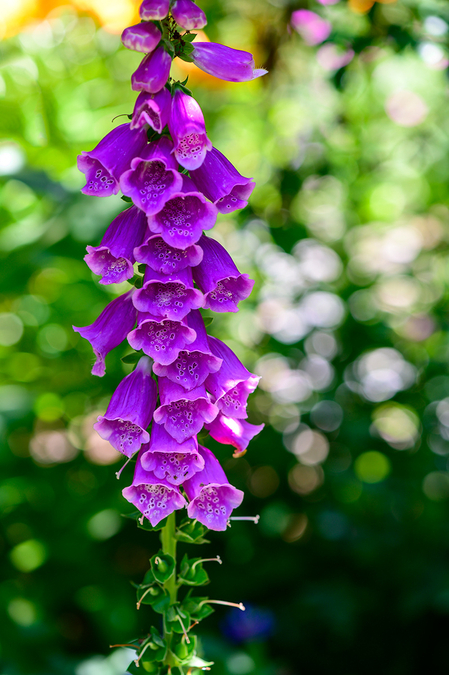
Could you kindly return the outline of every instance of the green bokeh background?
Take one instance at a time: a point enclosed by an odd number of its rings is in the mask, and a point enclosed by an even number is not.
[[[257,185],[246,210],[219,219],[213,235],[226,244],[241,269],[256,279],[255,290],[237,315],[217,317],[210,332],[228,342],[250,369],[264,376],[249,403],[250,422],[267,424],[244,458],[233,461],[230,450],[212,443],[232,482],[246,493],[239,515],[261,514],[260,525],[235,521],[228,533],[213,533],[203,554],[223,556],[223,566],[211,566],[209,596],[250,604],[255,617],[272,611],[272,631],[257,638],[236,640],[235,618],[221,608],[199,628],[204,655],[216,662],[216,675],[415,674],[448,668],[449,611],[449,387],[448,356],[449,124],[447,112],[447,1],[413,0],[374,6],[366,16],[351,12],[345,0],[334,6],[261,0],[206,1],[209,39],[253,50],[270,75],[248,84],[225,85],[192,76],[190,85],[205,114],[210,139],[245,175],[254,175]],[[92,348],[70,328],[91,323],[122,287],[101,287],[82,261],[86,244],[96,245],[113,217],[124,207],[119,196],[102,200],[83,196],[75,155],[92,147],[110,130],[114,116],[131,112],[135,98],[128,81],[140,57],[121,48],[119,39],[67,7],[0,45],[0,160],[1,180],[0,411],[2,442],[0,458],[0,662],[2,675],[122,675],[131,655],[108,647],[140,635],[154,621],[147,606],[137,612],[131,580],[139,582],[159,544],[157,535],[147,534],[119,515],[131,510],[120,494],[133,475],[130,466],[116,482],[117,457],[95,438],[91,425],[130,366],[123,366],[124,344],[108,356],[106,377],[91,377]],[[331,42],[356,51],[352,62],[342,70],[325,70],[324,55],[287,28],[291,11],[306,6],[332,20]]]

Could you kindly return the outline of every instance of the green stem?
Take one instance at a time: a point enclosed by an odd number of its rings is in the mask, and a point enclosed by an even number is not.
[[[161,529],[161,540],[163,552],[172,556],[175,560],[175,570],[173,575],[165,582],[164,587],[169,593],[171,602],[171,606],[177,602],[177,593],[178,587],[176,583],[176,544],[177,542],[175,537],[176,525],[176,520],[175,511],[168,517],[166,525]],[[169,651],[172,641],[172,633],[168,631],[166,625],[164,616],[163,628],[164,632],[164,638],[166,639]],[[164,665],[173,665],[169,654],[164,662]]]

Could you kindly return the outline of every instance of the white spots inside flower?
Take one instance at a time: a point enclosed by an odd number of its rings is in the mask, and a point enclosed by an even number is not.
[[[196,241],[199,237],[202,228],[200,220],[204,211],[204,205],[198,197],[191,196],[185,197],[177,197],[168,201],[161,212],[157,216],[159,222],[172,239],[181,238]]]
[[[175,401],[165,406],[167,417],[167,431],[169,426],[177,435],[182,436],[186,439],[193,435],[196,429],[197,415],[197,408],[198,402],[181,399],[182,400]]]
[[[183,160],[196,160],[200,158],[203,148],[204,134],[192,133],[178,139],[179,143],[176,152],[178,158],[181,164],[183,164]]]
[[[224,414],[228,416],[232,416],[234,410],[236,412],[246,404],[241,399],[243,392],[240,391],[241,388],[238,385],[226,393],[220,400],[220,407],[225,410]]]
[[[141,162],[138,169],[132,176],[134,187],[137,192],[133,197],[139,202],[143,209],[152,207],[160,201],[166,188],[171,186],[173,182],[173,177],[171,173],[167,171],[163,162],[159,160],[153,161]]]
[[[203,519],[208,523],[213,523],[220,519],[227,516],[227,510],[222,498],[220,498],[219,488],[207,486],[201,490],[200,494],[196,497],[195,501],[197,509],[201,512],[201,523]]]
[[[155,255],[156,259],[158,262],[158,268],[160,271],[168,274],[172,272],[178,271],[186,266],[187,256],[187,252],[180,249],[172,248],[161,239],[158,239],[154,245],[156,250]]]
[[[170,502],[173,496],[173,491],[169,488],[163,485],[142,484],[137,486],[138,500],[136,505],[143,514],[146,517],[151,521],[157,522],[167,515],[172,512],[171,506]]]
[[[130,450],[136,448],[140,445],[139,439],[143,429],[139,426],[127,420],[117,419],[116,423],[115,436],[116,449],[126,454],[129,454]]]
[[[154,302],[156,306],[159,310],[168,310],[172,313],[177,314],[182,312],[187,294],[185,286],[181,283],[174,283],[164,283],[153,284]],[[184,302],[180,301],[184,299]]]
[[[233,303],[239,299],[235,292],[236,280],[235,278],[227,277],[217,282],[216,286],[208,295],[209,299],[213,300],[215,303],[219,303],[221,305],[224,303]]]
[[[158,352],[173,349],[175,340],[177,336],[177,330],[179,327],[177,323],[173,321],[165,321],[162,325],[158,323],[149,323],[145,325],[146,335],[146,340],[147,348]]]
[[[116,182],[112,176],[97,160],[93,160],[92,165],[87,174],[87,184],[86,186],[91,193],[99,193],[106,192],[109,194],[111,188]]]
[[[195,473],[199,460],[198,454],[169,453],[156,453],[158,465],[153,470],[155,474],[158,478],[162,478],[176,485],[180,484],[191,477]]]

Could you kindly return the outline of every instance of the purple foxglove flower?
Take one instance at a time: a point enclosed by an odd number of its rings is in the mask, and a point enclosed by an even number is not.
[[[143,446],[139,454],[136,465],[132,485],[123,489],[122,494],[124,498],[135,506],[151,524],[154,527],[162,520],[173,512],[186,506],[186,501],[179,491],[177,487],[172,485],[165,480],[158,478],[152,473],[143,468],[141,462],[141,458],[148,446]]]
[[[268,71],[264,69],[255,69],[254,59],[251,53],[231,48],[217,43],[207,42],[200,42],[193,44],[194,49],[191,56],[196,66],[205,72],[220,79],[233,82],[241,82],[255,79],[266,74]]]
[[[160,41],[161,37],[161,33],[157,27],[152,22],[145,22],[128,27],[122,32],[121,39],[124,46],[128,49],[145,53],[150,53],[156,48]]]
[[[129,333],[127,337],[129,343],[132,348],[138,351],[141,349],[159,363],[167,365],[175,361],[178,356],[180,351],[195,340],[197,333],[183,322],[165,319],[161,320],[148,314],[140,314],[137,328]]]
[[[300,9],[292,13],[291,19],[291,23],[293,27],[301,36],[307,44],[311,46],[319,44],[328,38],[332,30],[332,24],[329,22],[323,19],[316,13],[305,9]]]
[[[134,254],[135,258],[138,262],[147,264],[155,271],[166,275],[175,274],[189,267],[197,266],[201,261],[204,254],[200,246],[194,245],[188,246],[185,250],[173,248],[166,243],[160,235],[153,235],[146,240],[146,242],[134,250]]]
[[[78,169],[86,176],[86,184],[80,191],[84,194],[104,197],[119,193],[119,181],[122,174],[129,169],[131,160],[140,153],[147,143],[147,136],[144,129],[135,130],[130,128],[130,124],[124,124],[117,127],[107,134],[93,150],[89,152],[83,151],[77,158]]]
[[[154,21],[163,19],[168,15],[169,9],[170,0],[143,0],[140,6],[139,12],[140,16],[143,21]]]
[[[173,363],[168,365],[154,364],[154,372],[159,377],[166,377],[173,382],[180,385],[186,389],[190,390],[203,384],[210,373],[216,373],[220,368],[222,364],[222,359],[216,356],[211,353],[203,320],[200,311],[191,311],[187,318],[188,325],[195,331],[197,336],[195,341],[190,344],[188,348],[180,351],[178,357]]]
[[[118,215],[108,228],[99,247],[86,246],[88,253],[83,259],[94,274],[101,275],[100,284],[119,283],[131,278],[134,274],[133,265],[135,259],[133,251],[144,239],[147,226],[147,220],[145,215],[138,207],[133,206]]]
[[[92,346],[96,360],[92,370],[92,375],[103,376],[105,373],[105,356],[122,342],[133,328],[136,322],[137,312],[132,302],[134,289],[110,302],[93,324],[85,327],[77,327],[73,326],[73,330],[89,341]]]
[[[211,437],[219,443],[233,445],[236,449],[233,455],[235,457],[240,457],[244,455],[250,441],[264,428],[264,424],[258,425],[254,425],[244,420],[226,417],[220,413],[212,422],[207,424],[206,427],[209,431]]]
[[[156,406],[157,394],[156,382],[151,378],[151,363],[149,357],[142,357],[135,370],[124,378],[115,391],[104,416],[99,416],[94,427],[101,437],[109,442],[114,448],[128,457],[132,456],[140,448],[143,443],[148,443],[150,437],[146,430],[150,423]]]
[[[141,92],[138,96],[134,108],[131,124],[131,129],[139,128],[146,124],[152,127],[157,133],[161,133],[168,123],[171,109],[171,95],[167,88],[163,87],[160,91],[155,94],[150,94],[147,92]]]
[[[207,24],[207,19],[205,13],[191,0],[175,0],[171,8],[172,15],[178,25],[187,30],[203,29]]]
[[[212,421],[218,415],[218,408],[210,402],[209,397],[203,385],[187,392],[182,386],[176,384],[165,378],[160,378],[159,383],[160,400],[161,404],[154,413],[154,421],[158,424],[163,424],[166,430],[177,442],[181,443],[201,431],[204,424]]]
[[[209,449],[199,446],[199,451],[205,462],[204,469],[182,484],[190,503],[187,508],[188,516],[199,521],[209,529],[217,531],[226,531],[228,520],[233,510],[243,502],[244,493],[230,484],[219,462]]]
[[[155,423],[152,428],[149,450],[142,455],[142,466],[147,470],[152,471],[157,478],[161,478],[167,480],[170,484],[179,485],[190,478],[204,467],[204,461],[198,451],[198,443],[196,437],[192,437],[183,443],[179,443],[168,434],[164,427]]]
[[[230,213],[247,205],[247,201],[255,186],[254,179],[242,177],[229,160],[215,148],[211,148],[206,154],[203,164],[197,169],[189,173],[198,190],[204,194],[207,198],[215,204],[220,213]]]
[[[174,150],[175,157],[182,166],[190,170],[199,168],[204,160],[206,151],[211,149],[212,145],[206,134],[205,124],[203,114],[199,105],[194,98],[177,89],[173,97],[171,113],[169,121],[169,129],[175,145]]]
[[[121,189],[124,194],[131,197],[134,203],[149,216],[158,213],[171,196],[178,193],[182,185],[182,176],[177,170],[177,165],[170,153],[172,146],[170,139],[163,137],[157,141],[151,143],[131,161],[131,168],[122,175],[120,182]]]
[[[248,274],[240,274],[232,259],[223,246],[216,241],[203,235],[198,242],[203,250],[203,261],[193,269],[194,280],[205,295],[204,307],[217,312],[238,312],[237,303],[249,297],[255,281],[249,279]]]
[[[157,93],[164,87],[168,79],[172,60],[171,57],[161,44],[154,51],[146,55],[136,70],[131,77],[131,82],[132,90],[137,91],[145,91],[149,93]]]
[[[209,375],[205,384],[208,391],[213,395],[215,402],[221,413],[228,417],[237,418],[247,418],[246,406],[248,397],[256,388],[260,378],[247,370],[229,347],[221,341],[213,337],[209,337],[209,342],[212,353],[222,360],[222,365],[218,372]]]
[[[148,218],[149,229],[156,234],[160,234],[168,245],[184,250],[199,240],[203,230],[209,230],[214,226],[217,216],[217,209],[201,193],[197,191],[192,181],[184,175],[182,190],[175,193],[166,202],[162,209]]]
[[[133,299],[134,305],[139,311],[149,313],[156,317],[174,320],[183,320],[192,309],[197,309],[203,305],[204,298],[201,292],[193,287],[193,282],[191,268],[186,269],[174,275],[166,275],[156,272],[147,266],[145,273],[143,287],[135,292]]]

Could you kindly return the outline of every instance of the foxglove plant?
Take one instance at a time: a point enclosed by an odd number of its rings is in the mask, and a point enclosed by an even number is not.
[[[137,587],[137,608],[146,603],[163,616],[162,630],[152,627],[147,635],[128,644],[138,652],[128,671],[134,673],[140,667],[153,674],[191,673],[211,665],[197,656],[192,627],[213,611],[211,604],[235,604],[191,595],[192,589],[178,599],[181,588],[205,585],[209,580],[201,559],[185,556],[179,566],[176,561],[176,542],[203,543],[207,529],[225,531],[234,509],[241,505],[244,493],[231,485],[213,452],[197,442],[199,431],[235,449],[234,458],[244,454],[251,439],[264,427],[247,422],[247,400],[259,381],[221,340],[208,336],[201,309],[223,312],[238,312],[238,303],[249,296],[254,282],[239,271],[226,249],[209,235],[219,214],[245,207],[255,184],[252,178],[245,178],[209,140],[202,110],[184,84],[169,78],[172,59],[177,56],[226,81],[248,81],[266,73],[256,68],[251,54],[213,43],[191,44],[196,36],[189,31],[205,27],[206,15],[192,0],[171,0],[149,0],[143,0],[140,9],[141,23],[123,30],[123,46],[144,54],[143,60],[131,78],[132,89],[139,92],[130,121],[111,131],[92,151],[80,154],[77,167],[86,175],[85,195],[109,196],[122,190],[124,201],[132,204],[115,218],[98,246],[88,246],[85,261],[103,285],[128,281],[133,289],[112,301],[92,325],[75,329],[92,344],[96,360],[91,373],[104,376],[106,355],[126,339],[133,351],[122,360],[137,367],[117,386],[107,409],[94,425],[98,433],[128,459],[136,458],[134,479],[121,493],[137,510],[131,515],[142,529],[161,531],[162,550],[150,560],[150,569]],[[176,524],[176,512],[185,510],[186,516]]]

